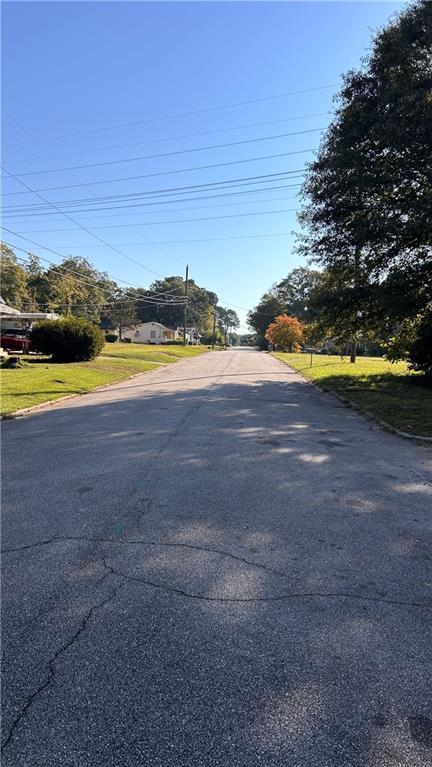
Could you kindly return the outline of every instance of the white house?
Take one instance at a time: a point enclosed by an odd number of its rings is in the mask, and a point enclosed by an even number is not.
[[[196,328],[192,327],[186,327],[186,340],[188,344],[195,345],[199,345],[201,341],[202,336]],[[183,329],[181,329],[180,337],[183,337]]]
[[[178,339],[180,336],[178,329],[170,328],[167,327],[158,322],[144,322],[132,328],[127,329],[122,332],[122,339],[130,338],[132,342],[146,344],[162,344],[169,343]]]

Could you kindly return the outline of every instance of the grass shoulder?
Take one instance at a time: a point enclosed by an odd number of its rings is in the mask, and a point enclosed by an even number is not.
[[[208,351],[207,347],[190,346],[186,347],[165,345],[161,346],[121,343],[105,344],[102,354],[94,360],[88,362],[68,363],[53,363],[47,358],[30,355],[22,357],[22,366],[12,369],[0,369],[1,393],[1,406],[0,411],[2,415],[12,415],[15,411],[74,394],[86,393],[102,385],[117,383],[135,374],[153,370],[165,364],[171,364],[188,357],[195,357]]]
[[[273,352],[274,356],[326,390],[340,395],[350,402],[353,406],[366,411],[378,419],[386,422],[400,431],[425,436],[432,436],[432,389],[421,374],[410,372],[404,362],[392,363],[382,358],[370,357],[358,357],[356,364],[351,364],[347,358],[342,361],[339,356],[325,355],[314,355],[312,367],[310,363],[310,355]]]

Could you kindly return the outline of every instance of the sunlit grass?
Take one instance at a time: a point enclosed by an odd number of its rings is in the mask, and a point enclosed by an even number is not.
[[[209,350],[205,347],[149,346],[138,344],[117,343],[106,345],[101,355],[93,361],[81,363],[52,364],[49,359],[32,356],[23,357],[23,366],[15,369],[0,369],[1,391],[1,415],[8,415],[17,410],[75,394],[85,393],[102,385],[116,383],[138,373],[156,369],[163,364],[174,363],[182,358],[194,357]]]
[[[291,354],[274,352],[274,356],[327,390],[340,394],[355,406],[365,410],[379,419],[402,431],[425,436],[432,436],[432,388],[427,385],[422,375],[410,372],[405,362],[392,363],[382,358],[366,357],[358,357],[357,362],[352,365],[347,357],[342,361],[339,356],[325,355],[314,355],[311,367],[309,354]]]

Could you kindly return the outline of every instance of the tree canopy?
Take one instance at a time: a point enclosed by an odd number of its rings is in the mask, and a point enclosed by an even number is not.
[[[297,252],[321,266],[324,276],[314,304],[317,312],[332,331],[342,332],[354,342],[361,333],[372,331],[384,337],[394,331],[398,324],[425,312],[432,299],[432,5],[428,0],[417,0],[376,35],[369,54],[363,61],[361,68],[348,72],[338,97],[336,113],[320,147],[317,158],[310,164],[302,191],[303,206],[299,219],[304,226]]]

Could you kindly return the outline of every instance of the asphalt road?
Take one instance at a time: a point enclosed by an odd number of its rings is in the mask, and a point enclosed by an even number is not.
[[[149,373],[97,393],[64,402],[3,425],[3,767],[340,767],[429,767],[432,763],[432,654],[431,451],[388,434],[318,390],[270,356],[249,350],[212,353]]]

